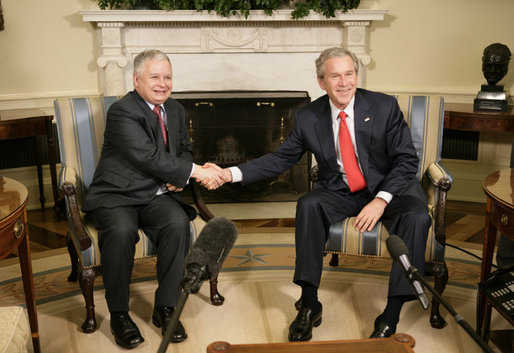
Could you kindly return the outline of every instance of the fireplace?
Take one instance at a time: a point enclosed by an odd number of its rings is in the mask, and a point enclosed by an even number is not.
[[[293,125],[296,111],[311,101],[306,91],[218,91],[214,92],[179,92],[171,95],[184,106],[191,140],[193,145],[193,159],[198,164],[212,162],[222,167],[228,167],[248,161],[273,151],[286,139]],[[268,201],[294,201],[308,190],[308,172],[310,164],[306,154],[295,166],[280,176],[245,186],[238,184],[227,184],[219,190],[202,192],[206,202],[245,202]]]

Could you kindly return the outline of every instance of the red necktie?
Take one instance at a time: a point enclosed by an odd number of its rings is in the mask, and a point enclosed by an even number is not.
[[[349,187],[351,192],[355,192],[364,189],[366,186],[366,182],[358,165],[354,149],[345,119],[346,119],[347,115],[343,110],[339,114],[340,121],[339,134],[339,143],[343,164]]]
[[[153,111],[158,119],[162,135],[166,148],[167,150],[168,148],[168,142],[166,129],[164,125],[164,122],[161,115],[161,107],[159,106],[155,106],[153,109]]]

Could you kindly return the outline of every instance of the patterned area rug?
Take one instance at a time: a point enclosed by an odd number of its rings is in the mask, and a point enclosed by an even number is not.
[[[292,234],[270,232],[263,234],[241,234],[226,260],[219,278],[219,291],[226,299],[224,305],[216,307],[209,304],[208,285],[204,284],[199,294],[189,296],[181,318],[189,337],[184,343],[169,345],[167,352],[194,353],[205,352],[208,345],[215,341],[226,341],[232,344],[287,342],[287,328],[296,315],[293,305],[299,296],[299,288],[292,284],[295,254]],[[34,261],[34,278],[42,351],[55,353],[74,352],[124,352],[115,344],[109,328],[109,316],[105,301],[101,278],[97,278],[94,295],[99,328],[94,334],[84,334],[79,329],[85,317],[84,301],[77,283],[68,282],[69,267],[67,254]],[[371,257],[342,257],[338,267],[330,267],[327,255],[319,296],[324,306],[323,324],[313,331],[313,340],[343,340],[367,338],[371,332],[374,319],[384,308],[391,260]],[[428,312],[423,311],[416,301],[404,305],[398,331],[412,335],[416,341],[415,352],[430,353],[439,351],[452,352],[480,352],[479,348],[442,307],[441,312],[449,324],[443,330],[437,330],[430,328]],[[135,265],[131,298],[131,316],[138,325],[146,341],[134,351],[141,352],[156,352],[161,342],[161,331],[151,324],[151,315],[155,286],[155,258],[138,261]],[[476,293],[480,263],[448,248],[447,259],[450,281],[443,295],[473,327]],[[18,265],[0,267],[0,305],[25,305]],[[501,320],[494,318],[493,324],[501,324]]]
[[[279,270],[294,270],[295,249],[293,244],[247,244],[239,245],[235,244],[224,264],[222,272],[262,271]],[[38,272],[34,269],[34,281],[37,304],[41,304],[79,294],[80,290],[77,283],[67,281],[70,270],[69,265]],[[330,255],[326,255],[324,266],[324,272],[341,272],[369,274],[388,277],[392,260],[375,257],[340,256],[339,266],[333,267],[329,265]],[[447,256],[447,264],[449,271],[449,285],[470,289],[475,289],[479,279],[480,263],[474,260],[470,260],[455,257]],[[0,281],[0,299],[2,306],[11,305],[24,305],[25,302],[21,277],[14,277],[9,279]],[[132,283],[155,280],[155,258],[136,261]],[[95,281],[95,289],[103,288],[101,277]],[[0,273],[6,273],[5,269],[0,269]],[[62,255],[65,262],[67,255]],[[12,270],[17,271],[16,264]]]

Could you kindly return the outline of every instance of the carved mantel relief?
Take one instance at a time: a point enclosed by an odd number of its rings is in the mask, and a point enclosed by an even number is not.
[[[248,19],[235,16],[224,18],[212,14],[186,10],[176,11],[103,10],[101,11],[81,11],[84,21],[95,23],[100,35],[98,57],[94,58],[99,68],[102,93],[106,95],[122,95],[132,88],[132,58],[145,48],[156,48],[168,53],[174,66],[174,90],[292,90],[297,89],[308,90],[312,98],[318,96],[320,91],[315,78],[313,61],[319,52],[330,46],[345,46],[357,54],[362,65],[359,74],[359,86],[365,86],[366,67],[370,62],[368,29],[372,22],[383,20],[386,10],[353,10],[330,19],[314,14],[299,20],[290,20],[290,10],[279,10],[270,17],[259,11],[253,11]]]

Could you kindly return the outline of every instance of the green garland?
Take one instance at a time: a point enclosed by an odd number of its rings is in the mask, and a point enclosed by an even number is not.
[[[288,5],[290,2],[286,0],[91,0],[97,2],[101,9],[132,9],[143,8],[150,9],[179,10],[193,9],[199,11],[213,11],[217,14],[224,17],[240,14],[246,18],[250,15],[250,10],[263,10],[265,14],[270,15],[276,10],[284,5]],[[315,0],[313,1],[301,0],[295,2],[295,8],[291,14],[292,19],[298,19],[309,15],[310,11],[323,14],[327,18],[335,17],[337,11],[345,12],[351,9],[357,8],[360,4],[360,0]]]

